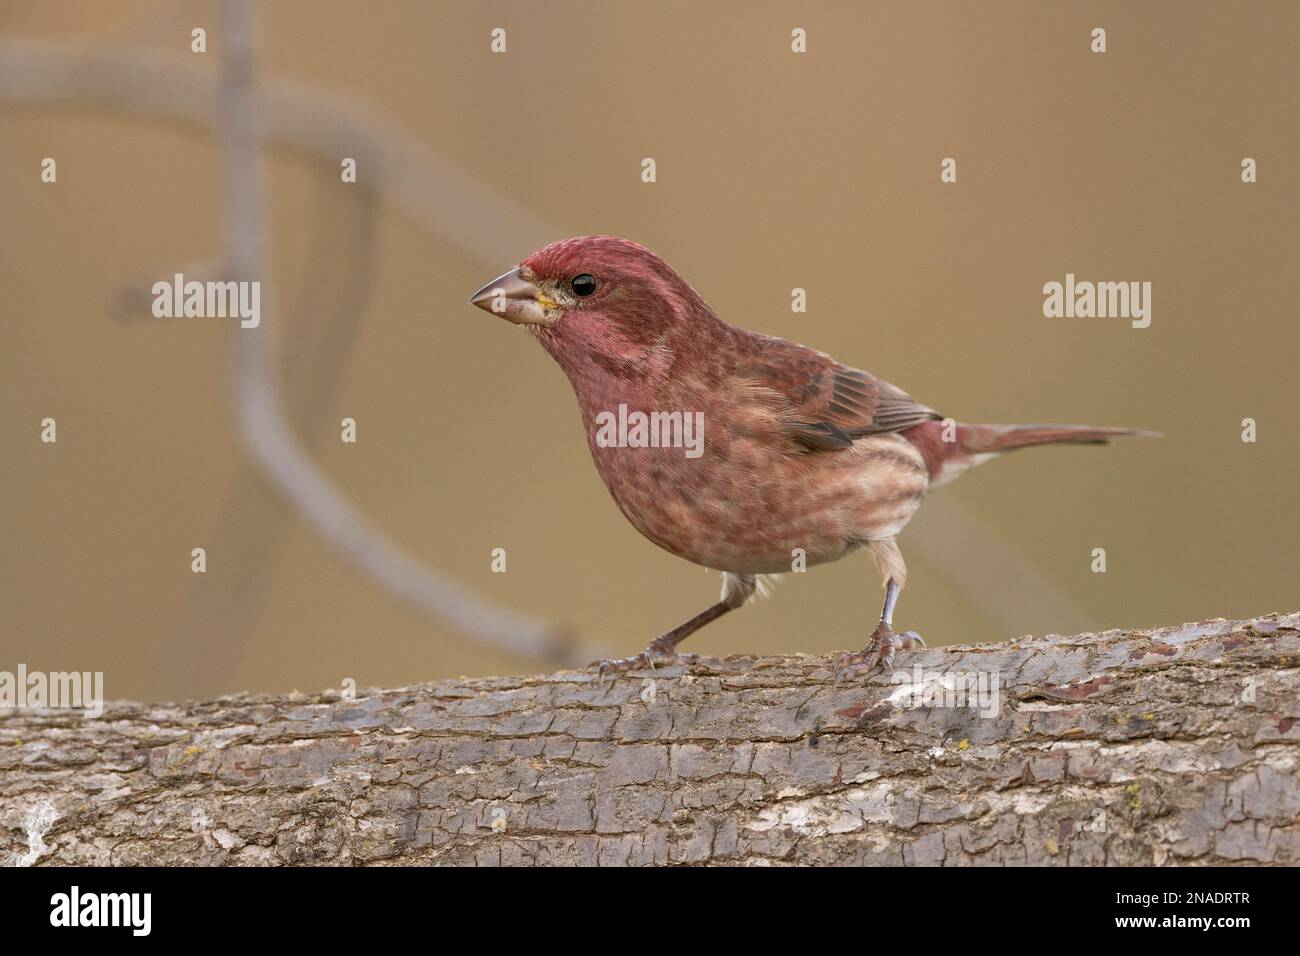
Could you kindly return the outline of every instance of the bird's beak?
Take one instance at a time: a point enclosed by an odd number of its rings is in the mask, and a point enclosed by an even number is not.
[[[491,313],[499,315],[516,324],[529,324],[548,325],[555,321],[556,303],[545,296],[537,285],[522,276],[519,268],[515,268],[485,285],[470,298],[469,303]]]

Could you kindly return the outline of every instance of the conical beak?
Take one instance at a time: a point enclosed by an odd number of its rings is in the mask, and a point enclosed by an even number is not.
[[[545,296],[537,285],[522,276],[518,267],[485,284],[468,300],[470,304],[497,315],[517,324],[549,324],[555,320],[553,312],[557,307],[556,303]],[[548,311],[553,311],[549,318]]]

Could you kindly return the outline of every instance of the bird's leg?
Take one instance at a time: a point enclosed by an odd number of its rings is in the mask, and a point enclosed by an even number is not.
[[[861,652],[842,654],[837,662],[836,682],[848,672],[859,670],[866,674],[880,666],[885,674],[892,672],[895,651],[925,646],[924,640],[915,631],[908,631],[896,636],[892,629],[892,615],[902,588],[893,576],[886,581],[886,595],[880,619],[868,645]]]
[[[589,667],[596,667],[601,678],[608,674],[619,674],[643,668],[654,669],[659,666],[672,666],[690,663],[696,660],[696,655],[678,653],[676,649],[679,643],[700,628],[743,604],[755,592],[756,576],[725,573],[721,598],[710,607],[657,638],[641,653],[632,657],[594,661]]]

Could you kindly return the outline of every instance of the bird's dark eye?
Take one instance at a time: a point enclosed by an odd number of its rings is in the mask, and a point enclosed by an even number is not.
[[[597,280],[593,275],[584,273],[576,276],[571,279],[570,284],[573,293],[579,297],[585,297],[589,296],[595,292],[598,284]]]

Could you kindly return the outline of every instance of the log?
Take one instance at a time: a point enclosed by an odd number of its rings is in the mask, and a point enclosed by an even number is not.
[[[894,675],[851,676],[838,683],[829,657],[730,658],[603,681],[588,673],[445,681],[356,694],[235,695],[186,705],[115,702],[97,719],[53,712],[9,711],[0,717],[0,859],[19,864],[202,865],[941,864],[1150,865],[1300,862],[1300,723],[1300,613],[1236,621],[1215,620],[1149,631],[1126,630],[900,653]]]

